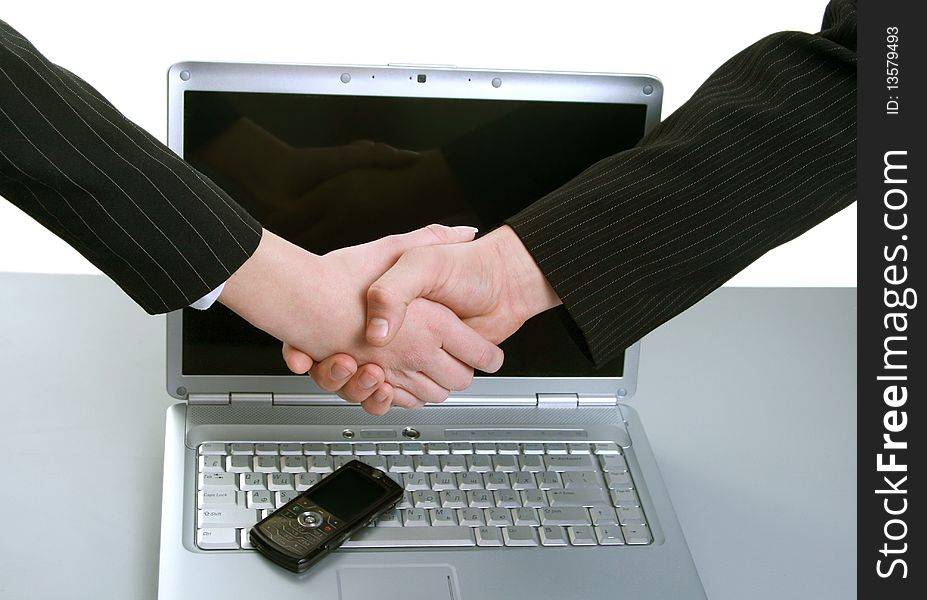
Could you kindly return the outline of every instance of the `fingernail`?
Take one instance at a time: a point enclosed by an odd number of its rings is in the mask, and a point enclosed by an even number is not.
[[[457,226],[454,228],[470,232],[474,234],[479,233],[479,229],[475,227],[469,226]]]
[[[340,364],[335,364],[331,370],[331,374],[335,379],[342,380],[348,377],[351,373],[349,369]]]
[[[385,319],[379,318],[373,318],[369,320],[367,334],[369,338],[378,339],[385,339],[389,331],[389,324]]]
[[[363,373],[359,379],[360,386],[364,389],[369,389],[373,387],[377,383],[377,379],[373,376],[368,373]]]

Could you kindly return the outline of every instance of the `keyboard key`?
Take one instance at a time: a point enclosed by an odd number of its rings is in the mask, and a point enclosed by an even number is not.
[[[250,532],[251,528],[246,528],[238,529],[238,533],[239,537],[240,545],[242,549],[250,550],[254,548],[250,541]]]
[[[482,473],[489,472],[493,470],[491,458],[486,455],[475,454],[467,457],[468,470],[472,472],[477,472]]]
[[[308,456],[322,456],[327,455],[327,446],[323,443],[303,443],[303,453]]]
[[[517,457],[512,455],[498,455],[493,457],[492,462],[495,471],[509,473],[519,471],[519,465],[517,461]]]
[[[486,489],[490,490],[511,489],[509,479],[506,473],[493,472],[485,475]]]
[[[255,454],[260,455],[273,455],[275,456],[279,454],[278,447],[276,444],[264,443],[258,443],[254,445]]]
[[[286,473],[271,473],[267,480],[267,489],[271,491],[292,490],[294,489],[293,484],[293,478],[292,474]]]
[[[435,473],[441,470],[438,458],[438,456],[428,455],[416,456],[413,459],[413,464],[416,471],[423,473]]]
[[[522,505],[526,507],[539,508],[548,506],[546,495],[543,491],[536,489],[527,489],[520,492],[522,499]]]
[[[494,507],[494,500],[490,492],[486,490],[473,490],[467,492],[468,504],[470,508],[489,508]]]
[[[481,509],[469,508],[466,508],[457,510],[457,515],[461,526],[478,527],[486,524],[483,512]]]
[[[381,514],[378,518],[376,523],[377,527],[402,527],[400,512],[394,509]]]
[[[548,500],[551,507],[578,506],[590,507],[597,505],[606,504],[608,500],[603,491],[599,489],[580,489],[576,490],[549,490],[547,493]]]
[[[338,455],[332,457],[333,465],[333,469],[337,470],[347,463],[355,459],[355,457],[353,456]]]
[[[254,445],[251,443],[234,443],[230,445],[230,450],[232,455],[244,455],[246,456],[254,454]]]
[[[431,521],[432,525],[440,527],[445,526],[457,526],[458,524],[455,510],[449,509],[438,508],[430,510]]]
[[[229,489],[221,489],[219,490],[207,490],[199,491],[197,495],[198,502],[197,503],[198,508],[231,507],[244,505],[243,498],[244,493]]]
[[[375,527],[362,529],[343,544],[342,548],[443,547],[474,546],[476,543],[472,529],[468,527]]]
[[[402,510],[403,522],[404,527],[425,527],[429,525],[428,515],[424,509],[416,508],[411,508],[403,511]]]
[[[538,528],[538,532],[542,546],[565,546],[569,545],[566,530],[560,526],[546,526]]]
[[[589,508],[592,524],[595,526],[614,525],[618,523],[618,519],[614,508],[610,506],[594,506]]]
[[[226,455],[226,447],[224,443],[205,443],[200,445],[199,450],[199,455]]]
[[[583,545],[596,545],[598,542],[595,532],[591,526],[574,526],[567,528],[568,535],[571,543],[578,546]]]
[[[444,492],[440,492],[441,503],[442,507],[449,508],[463,508],[467,507],[467,501],[464,491],[454,489]]]
[[[404,442],[406,443],[401,443],[400,448],[402,454],[405,455],[416,456],[424,454],[424,447],[422,443],[418,442]]]
[[[274,492],[275,496],[275,500],[276,508],[280,508],[289,502],[297,497],[299,493],[293,490],[286,490]]]
[[[284,443],[279,445],[279,453],[282,455],[290,455],[288,456],[297,455],[303,455],[302,445],[298,443]]]
[[[588,455],[557,455],[553,456],[545,456],[546,469],[549,471],[556,471],[560,472],[567,471],[590,471],[595,469],[592,461],[592,457]]]
[[[606,483],[608,488],[613,490],[626,491],[633,489],[632,480],[631,482],[630,474],[626,472],[606,472],[605,477]]]
[[[603,455],[598,457],[603,470],[609,472],[624,472],[628,471],[627,464],[623,456],[609,455]]]
[[[482,475],[478,473],[466,472],[457,474],[458,488],[462,490],[466,490],[483,489],[484,487]]]
[[[197,524],[199,528],[224,528],[249,527],[257,523],[257,510],[249,509],[242,507],[221,507],[219,508],[201,509],[197,511]]]
[[[598,526],[594,528],[595,533],[599,544],[604,545],[624,545],[624,539],[620,527],[616,525],[606,525],[604,526]]]
[[[436,491],[443,491],[456,489],[456,480],[453,474],[440,472],[430,474],[431,488]]]
[[[456,442],[450,444],[450,450],[452,454],[473,454],[473,449],[470,443],[464,442]]]
[[[504,544],[500,529],[496,527],[486,526],[475,528],[476,538],[476,542],[478,546],[493,546],[497,547],[505,545]]]
[[[465,472],[467,469],[465,456],[459,455],[451,455],[447,456],[442,456],[440,459],[442,470],[446,472],[456,473]]]
[[[377,452],[375,444],[371,443],[355,443],[354,446],[354,454],[357,456],[367,456],[376,455]]]
[[[243,473],[239,475],[240,489],[243,491],[262,490],[266,489],[265,480],[265,475],[261,473]]]
[[[598,443],[594,445],[593,452],[598,455],[620,455],[621,453],[620,448],[614,443]]]
[[[237,531],[233,528],[206,528],[197,530],[197,546],[202,549],[238,549]]]
[[[399,456],[390,456],[388,459],[389,471],[397,473],[411,473],[414,471],[414,467],[411,456]]]
[[[353,449],[352,444],[348,443],[333,443],[329,445],[329,453],[333,456],[349,456],[353,454]]]
[[[508,509],[500,508],[491,508],[484,511],[487,526],[500,526],[513,525],[512,515]]]
[[[397,504],[396,508],[401,509],[405,509],[412,508],[413,506],[411,492],[404,492],[402,497]]]
[[[388,443],[383,443],[378,446],[378,450],[380,455],[396,455],[400,454],[400,444],[393,442]]]
[[[474,454],[483,454],[492,455],[496,454],[496,447],[494,443],[477,443],[473,444]]]
[[[639,499],[634,491],[611,491],[610,493],[613,505],[617,507],[640,507]]]
[[[296,475],[295,480],[295,489],[301,492],[310,488],[321,480],[322,475],[318,473],[301,473]]]
[[[256,490],[247,492],[248,499],[247,502],[247,507],[254,509],[274,509],[275,507],[274,500],[271,492],[264,490]]]
[[[590,446],[587,444],[570,443],[568,446],[568,450],[570,454],[590,454]]]
[[[534,475],[529,472],[517,472],[512,477],[512,488],[516,490],[533,489],[537,487]]]
[[[206,473],[218,473],[225,472],[225,456],[215,455],[204,455],[199,457],[198,468],[199,472]]]
[[[640,522],[644,520],[644,516],[643,513],[639,507],[634,507],[629,506],[625,507],[620,507],[615,509],[617,514],[618,519],[621,524],[624,524],[628,522]]]
[[[434,455],[446,455],[450,453],[450,448],[448,443],[428,443],[426,446],[426,453]]]
[[[233,473],[199,473],[199,489],[208,490],[219,490],[223,489],[232,490],[237,490],[236,481],[236,475]]]
[[[546,454],[551,455],[563,455],[568,453],[568,449],[566,443],[547,443],[546,446]]]
[[[545,471],[537,474],[536,476],[538,488],[544,490],[561,489],[562,485],[558,473],[550,471]]]
[[[597,473],[592,471],[578,471],[574,472],[563,472],[562,477],[563,487],[566,489],[589,488],[601,489],[601,481]]]
[[[519,458],[520,467],[522,471],[531,472],[540,472],[545,470],[545,466],[543,461],[543,457],[539,455],[526,455]]]
[[[227,457],[226,468],[227,471],[233,473],[242,473],[251,471],[251,455],[232,455]]]
[[[497,445],[498,453],[501,455],[515,455],[519,454],[519,448],[518,444],[512,443],[499,443]]]
[[[276,455],[272,456],[268,455],[257,455],[253,457],[253,469],[255,472],[266,473],[279,472],[279,467],[278,458]]]
[[[517,508],[513,510],[514,525],[519,526],[539,526],[540,522],[537,510],[533,508]]]
[[[296,456],[288,455],[281,458],[281,470],[285,473],[303,473],[307,471],[306,460],[302,455]]]
[[[539,443],[525,443],[527,444],[522,444],[521,448],[524,455],[540,455],[544,454],[544,448],[543,444]]]
[[[648,527],[637,527],[627,526],[621,528],[626,543],[630,545],[644,545],[652,542],[652,537]]]
[[[537,536],[533,527],[515,526],[507,526],[502,529],[503,540],[506,546],[529,547],[538,546],[538,541]]]
[[[518,508],[522,506],[518,492],[511,490],[505,489],[493,492],[495,503],[497,508]]]
[[[543,508],[539,509],[540,518],[543,525],[589,525],[590,521],[589,514],[585,508],[579,507],[567,507],[563,508]]]
[[[307,457],[307,468],[308,472],[326,474],[333,472],[333,462],[332,457],[320,455],[311,455]]]
[[[360,456],[359,460],[369,466],[379,469],[383,471],[388,471],[386,457],[378,455],[374,455],[370,456],[364,455],[366,456]]]
[[[417,508],[438,508],[440,505],[438,493],[430,490],[424,490],[422,491],[416,491],[412,492],[413,505]]]

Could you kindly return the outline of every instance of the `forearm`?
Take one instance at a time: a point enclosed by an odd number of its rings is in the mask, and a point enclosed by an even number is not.
[[[87,257],[151,314],[185,307],[219,285],[249,257],[260,239],[260,226],[218,188],[147,133],[127,119],[89,85],[66,70],[51,63],[13,29],[0,20],[0,193]]]
[[[768,250],[793,238],[855,200],[855,10],[845,2],[832,13],[837,20],[824,36],[792,32],[772,35],[731,59],[710,77],[686,104],[649,134],[636,148],[606,159],[508,221],[530,250],[583,334],[590,354],[600,365],[662,323],[695,303]]]

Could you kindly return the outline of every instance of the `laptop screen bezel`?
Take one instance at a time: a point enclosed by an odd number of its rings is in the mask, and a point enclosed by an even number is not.
[[[663,89],[659,80],[652,76],[624,74],[473,70],[434,67],[252,64],[184,62],[171,66],[168,75],[168,145],[177,155],[183,156],[184,93],[190,91],[258,92],[391,97],[520,100],[590,102],[643,105],[646,109],[644,133],[659,123]],[[167,390],[173,396],[184,400],[192,394],[265,393],[326,397],[333,395],[320,389],[306,376],[262,376],[186,375],[182,372],[183,342],[183,310],[167,314]],[[452,393],[452,398],[462,399],[524,397],[536,394],[578,394],[584,397],[629,398],[636,389],[639,354],[639,342],[625,350],[622,377],[476,377],[468,390]],[[420,83],[418,75],[426,75],[426,83]]]

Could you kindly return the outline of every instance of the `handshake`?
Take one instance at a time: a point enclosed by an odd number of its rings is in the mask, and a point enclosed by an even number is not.
[[[370,414],[383,414],[393,405],[411,408],[445,400],[450,391],[468,388],[475,369],[493,373],[501,367],[504,357],[497,345],[520,328],[530,317],[560,304],[560,300],[515,232],[506,225],[475,241],[475,228],[432,226],[317,256],[265,230],[256,252],[228,280],[218,300],[257,327],[283,341],[283,356],[290,370],[299,374],[309,372],[318,385],[364,407]]]

